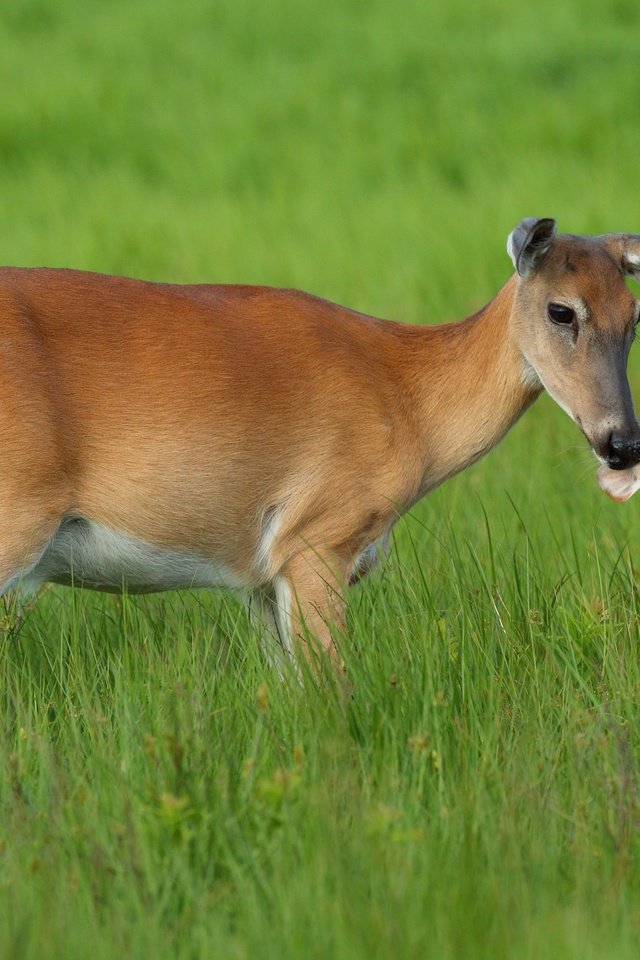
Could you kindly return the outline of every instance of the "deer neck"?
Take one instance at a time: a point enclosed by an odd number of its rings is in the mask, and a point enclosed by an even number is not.
[[[534,372],[529,368],[513,337],[510,322],[516,283],[513,276],[493,300],[483,310],[461,322],[445,325],[418,328],[410,346],[411,392],[422,454],[420,496],[467,467],[492,449],[540,393],[543,388]]]

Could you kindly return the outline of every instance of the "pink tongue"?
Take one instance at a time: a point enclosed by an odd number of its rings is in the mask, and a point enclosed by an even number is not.
[[[598,472],[598,481],[601,488],[611,499],[619,502],[623,502],[629,499],[640,487],[640,466],[620,471],[615,471],[606,466],[601,466]]]

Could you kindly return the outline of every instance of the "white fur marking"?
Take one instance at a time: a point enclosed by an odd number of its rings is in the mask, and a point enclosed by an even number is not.
[[[532,389],[541,386],[541,381],[533,365],[525,358],[523,358],[522,382],[524,387]]]
[[[637,467],[633,467],[626,470],[618,471],[614,471],[605,465],[600,468],[598,472],[598,481],[601,488],[610,498],[618,502],[623,502],[629,499],[640,487],[640,471]]]
[[[282,512],[274,507],[272,510],[266,512],[264,523],[256,555],[256,561],[259,571],[267,577],[273,573],[273,559],[271,553],[273,546],[280,529],[282,521]]]
[[[361,551],[352,567],[351,575],[351,579],[358,579],[367,575],[374,570],[378,564],[385,556],[388,550],[390,535],[390,530],[388,530]]]
[[[284,678],[284,663],[288,658],[282,645],[279,627],[276,619],[274,601],[269,588],[257,588],[249,593],[244,600],[251,623],[260,636],[260,646],[267,662],[271,667],[275,668],[281,678]]]
[[[48,581],[69,585],[74,584],[94,589],[120,591],[123,587],[132,592],[141,593],[193,587],[237,587],[242,584],[225,565],[200,556],[152,544],[81,518],[69,518],[63,521],[40,558],[26,571],[25,582],[34,589]]]
[[[583,323],[588,321],[590,316],[588,308],[585,302],[582,298],[566,298],[566,305],[573,309],[579,320]]]
[[[290,656],[293,652],[293,635],[291,615],[292,599],[292,592],[288,581],[282,575],[275,578],[274,583],[276,602],[276,616],[279,634],[283,648]]]

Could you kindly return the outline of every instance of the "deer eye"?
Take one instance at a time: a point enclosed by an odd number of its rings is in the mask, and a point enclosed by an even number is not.
[[[571,307],[556,303],[550,303],[547,308],[548,317],[554,324],[563,325],[571,325],[575,320],[575,312]]]

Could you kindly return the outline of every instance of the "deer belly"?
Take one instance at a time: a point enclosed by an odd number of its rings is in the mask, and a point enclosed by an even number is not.
[[[117,593],[123,589],[135,594],[184,588],[209,587],[239,587],[238,579],[224,565],[190,553],[155,545],[83,518],[68,518],[63,521],[38,561],[25,575],[24,589],[31,590],[46,582],[83,586],[87,588]]]

